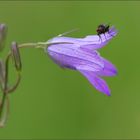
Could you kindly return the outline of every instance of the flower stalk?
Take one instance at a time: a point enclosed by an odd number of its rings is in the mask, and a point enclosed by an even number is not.
[[[19,45],[15,42],[13,42],[11,46],[11,50],[7,55],[5,61],[4,68],[1,67],[3,67],[2,63],[3,64],[1,60],[0,63],[0,80],[2,92],[2,97],[0,105],[0,127],[3,127],[7,119],[9,113],[8,109],[9,111],[9,103],[8,99],[9,93],[10,93],[14,92],[17,88],[21,80],[21,68],[22,66],[19,49],[24,48],[45,48],[43,47],[47,45],[46,44],[45,42],[33,43],[24,43]],[[8,77],[9,75],[9,62],[11,58],[14,61],[14,65],[16,69],[17,73],[17,78],[15,84],[12,86],[10,86],[8,85],[9,81]],[[7,100],[7,104],[6,102]]]

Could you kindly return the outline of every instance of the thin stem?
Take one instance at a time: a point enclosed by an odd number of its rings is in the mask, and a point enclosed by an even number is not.
[[[3,95],[1,104],[0,109],[0,119],[1,119],[3,111],[5,101],[7,94],[7,90],[8,76],[8,66],[11,55],[11,53],[8,53],[8,54],[5,61],[5,80],[4,84],[5,82],[4,86]]]
[[[7,94],[3,93],[2,101],[0,107],[0,119],[1,119],[3,111],[5,101],[6,97],[6,95]]]
[[[9,88],[7,88],[7,92],[8,94],[14,91],[15,91],[19,84],[21,79],[21,76],[19,72],[18,75],[15,85]]]
[[[2,110],[0,114],[0,127],[3,127],[5,124],[8,117],[9,111],[9,100],[7,94],[3,94],[2,102],[1,106]]]
[[[21,78],[20,72],[18,72],[18,77],[16,82],[14,86],[9,89],[7,86],[8,80],[8,66],[11,55],[12,57],[12,52],[10,51],[7,56],[5,62],[5,86],[3,91],[7,91],[5,92],[8,93],[14,91],[16,89],[20,82]],[[20,48],[30,47],[28,48],[32,47],[36,48],[37,47],[40,45],[41,46],[42,44],[42,47],[45,43],[43,45],[43,42],[39,42],[41,43],[25,43],[18,46]]]
[[[18,45],[19,48],[23,48],[27,47],[31,48],[29,47],[35,47],[39,44],[35,43],[26,43]]]
[[[36,48],[45,48],[47,44],[48,46],[48,43],[46,42],[38,42],[36,43],[26,43],[18,45],[19,48],[26,48],[24,47],[33,48],[33,47]]]
[[[6,113],[6,117],[5,115],[3,119],[3,113],[6,99],[8,95],[7,93],[13,92],[18,86],[20,82],[21,78],[20,72],[18,70],[18,75],[17,80],[14,86],[10,88],[8,88],[8,76],[9,74],[8,69],[9,65],[9,61],[12,56],[12,52],[10,51],[6,57],[5,62],[5,78],[4,85],[3,94],[0,106],[0,124],[1,124],[3,125],[7,116],[8,113]],[[43,48],[47,45],[46,44],[45,42],[41,42],[37,43],[27,43],[21,44],[17,47],[22,48],[28,47],[28,48],[32,47],[37,48]]]
[[[11,51],[9,54],[8,52],[8,54],[5,61],[5,84],[4,91],[8,90],[7,89],[8,77],[8,67],[10,66],[8,66],[10,58],[12,55]]]

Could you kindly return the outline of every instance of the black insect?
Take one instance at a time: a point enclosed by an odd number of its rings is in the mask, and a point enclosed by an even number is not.
[[[100,24],[97,29],[96,32],[97,30],[97,35],[101,36],[99,35],[104,34],[106,34],[104,33],[109,32],[109,27],[111,26],[108,25]]]
[[[103,34],[104,34],[105,38],[106,38],[105,34],[106,32],[111,36],[112,36],[109,32],[110,26],[109,25],[101,24],[97,27],[97,30],[96,30],[98,37],[99,35],[99,40],[103,41],[102,40],[102,39],[100,35]]]

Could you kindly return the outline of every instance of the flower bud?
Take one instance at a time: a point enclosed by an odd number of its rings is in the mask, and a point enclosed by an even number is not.
[[[7,33],[7,28],[5,24],[0,24],[0,51],[2,51],[2,49],[3,49],[5,45],[5,41]]]
[[[20,54],[18,46],[16,42],[12,42],[11,48],[12,54],[14,61],[15,67],[17,71],[20,71],[22,67],[21,61]]]

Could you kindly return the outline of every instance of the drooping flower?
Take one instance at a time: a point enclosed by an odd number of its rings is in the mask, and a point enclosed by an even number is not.
[[[114,76],[118,73],[116,67],[107,60],[100,56],[99,52],[96,50],[98,49],[105,46],[117,33],[116,29],[113,27],[111,27],[108,32],[99,36],[97,35],[91,35],[87,36],[84,38],[80,38],[62,37],[57,37],[53,38],[47,42],[48,46],[49,47],[44,49],[49,55],[53,61],[59,65],[64,68],[67,68],[79,71],[80,73],[84,75],[95,88],[101,92],[102,92],[109,96],[110,94],[110,90],[108,86],[104,80],[99,77],[102,76]]]

